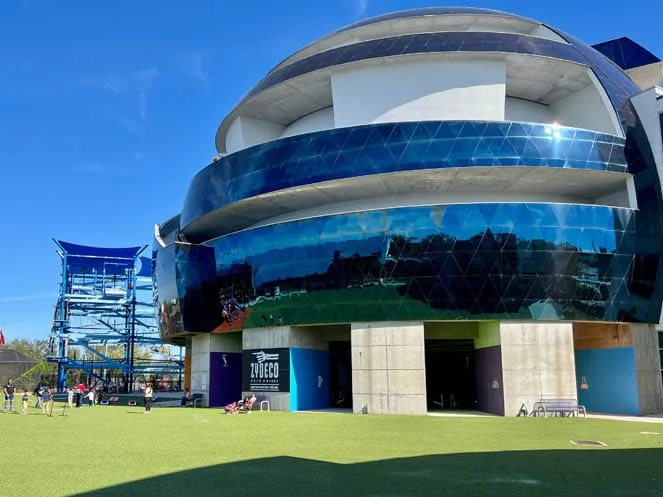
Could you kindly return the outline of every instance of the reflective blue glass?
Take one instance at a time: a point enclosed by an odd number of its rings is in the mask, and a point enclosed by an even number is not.
[[[175,243],[163,248],[156,243],[153,252],[153,262],[154,266],[153,281],[154,295],[157,321],[162,337],[170,340],[180,334],[185,330],[189,332],[206,331],[212,330],[222,314],[222,309],[214,285],[216,273],[214,249],[207,246]],[[183,300],[180,296],[187,296]]]
[[[655,63],[660,62],[660,59],[646,49],[629,38],[622,37],[617,39],[612,40],[593,45],[593,48],[600,52],[614,62],[621,68],[625,70]]]
[[[588,61],[571,45],[546,39],[517,34],[472,32],[440,32],[432,33],[412,34],[367,41],[328,50],[294,62],[284,67],[272,71],[262,80],[243,98],[242,102],[275,85],[301,75],[321,69],[357,61],[400,55],[422,53],[471,52],[495,52],[529,54],[543,56],[584,64]]]
[[[626,140],[624,152],[629,171],[633,176],[638,206],[636,237],[634,241],[637,265],[636,277],[628,285],[628,289],[635,296],[642,298],[640,305],[649,310],[645,322],[658,323],[663,299],[663,195],[660,179],[651,147],[660,147],[658,143],[650,143],[641,121],[629,99],[642,91],[615,62],[575,37],[554,28],[550,27],[580,51],[587,59],[618,113]]]
[[[180,219],[181,227],[185,227],[199,217],[234,202],[269,192],[330,180],[391,172],[456,167],[485,166],[531,166],[604,170],[626,172],[623,140],[614,136],[583,130],[530,123],[443,121],[445,122],[394,123],[335,129],[291,137],[259,145],[230,155],[200,171],[193,180],[188,191]]]
[[[380,210],[308,219],[248,230],[209,241],[203,251],[193,251],[183,245],[168,250],[176,251],[178,298],[190,331],[222,331],[263,326],[331,323],[336,322],[401,320],[509,319],[637,321],[649,319],[649,310],[632,296],[633,288],[646,290],[651,261],[639,261],[635,254],[635,211],[608,207],[560,204],[470,204]],[[203,258],[205,270],[183,271],[184,265],[200,265]],[[210,266],[210,253],[215,259],[214,267]],[[187,309],[196,315],[187,316]]]
[[[152,254],[152,270],[154,301],[156,312],[156,320],[162,339],[170,342],[184,332],[181,309],[180,295],[177,282],[176,263],[176,248],[174,244],[164,247],[155,242]]]

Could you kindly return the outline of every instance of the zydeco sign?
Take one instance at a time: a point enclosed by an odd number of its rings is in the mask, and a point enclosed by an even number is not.
[[[247,350],[243,351],[242,361],[243,363],[243,383],[242,387],[244,392],[289,392],[290,388],[290,361],[288,348],[279,348],[277,349],[267,349]]]

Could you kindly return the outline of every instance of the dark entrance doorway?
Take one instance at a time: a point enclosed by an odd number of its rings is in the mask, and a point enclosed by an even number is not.
[[[474,344],[474,339],[432,339],[425,341],[425,355],[427,402],[429,410],[453,409],[464,410],[476,410],[476,386]]]
[[[332,341],[328,342],[329,348],[329,366],[330,408],[352,408],[352,377],[351,354],[351,342],[349,341]]]

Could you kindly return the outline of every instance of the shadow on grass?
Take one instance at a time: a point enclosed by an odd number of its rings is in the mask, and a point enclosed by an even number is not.
[[[249,494],[276,497],[378,496],[382,497],[469,496],[604,496],[621,495],[649,497],[660,494],[663,483],[663,449],[613,450],[602,448],[559,450],[455,454],[425,456],[349,464],[339,464],[288,457],[276,457],[223,464],[163,475],[77,495],[83,497],[159,496],[168,497],[191,495],[202,497]],[[163,455],[171,458],[177,454]]]

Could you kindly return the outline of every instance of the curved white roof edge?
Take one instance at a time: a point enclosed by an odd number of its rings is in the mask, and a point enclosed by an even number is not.
[[[351,44],[395,36],[433,32],[458,31],[466,31],[472,24],[480,22],[484,23],[492,21],[503,26],[511,26],[513,30],[503,30],[497,29],[486,32],[502,33],[509,33],[514,31],[531,36],[555,40],[564,43],[568,43],[553,31],[540,22],[528,19],[515,17],[506,13],[495,12],[488,14],[423,14],[416,16],[386,20],[368,24],[361,24],[336,31],[311,43],[284,59],[270,70],[268,74],[304,58],[335,48]],[[522,30],[515,29],[516,26],[523,26]]]

